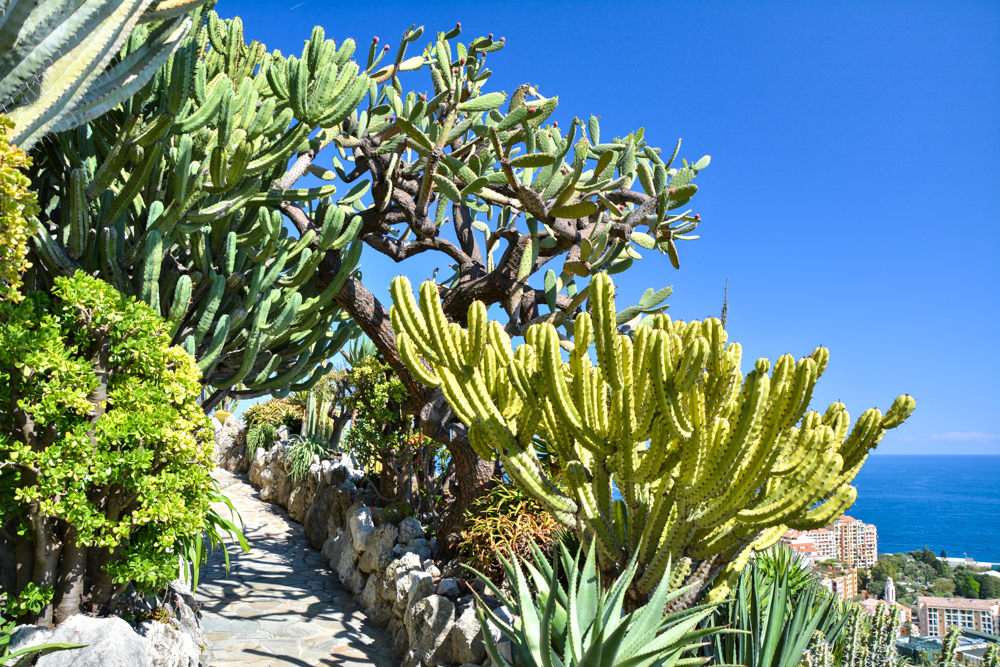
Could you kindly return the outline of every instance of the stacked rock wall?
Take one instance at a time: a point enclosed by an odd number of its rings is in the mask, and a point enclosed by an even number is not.
[[[292,519],[303,524],[307,542],[338,575],[343,585],[353,594],[373,624],[391,631],[395,656],[402,661],[403,667],[462,665],[489,667],[490,661],[486,651],[469,584],[462,579],[458,563],[436,564],[436,544],[417,519],[408,516],[397,525],[380,522],[377,510],[373,510],[374,499],[358,488],[363,475],[346,456],[339,460],[314,460],[304,481],[294,485],[285,467],[286,443],[278,440],[269,450],[259,449],[249,459],[239,421],[230,416],[223,425],[216,422],[216,464],[233,472],[247,472],[250,482],[260,489],[260,499],[286,507]],[[504,657],[516,661],[509,645],[492,626],[492,633]],[[509,618],[505,608],[496,611]]]

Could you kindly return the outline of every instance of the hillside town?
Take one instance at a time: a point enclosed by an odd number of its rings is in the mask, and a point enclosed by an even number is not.
[[[975,562],[969,559],[947,558],[943,551],[940,559],[927,549],[907,554],[879,554],[877,528],[845,514],[826,527],[808,531],[788,530],[780,540],[816,573],[818,580],[826,590],[845,601],[858,601],[868,614],[874,616],[880,601],[898,609],[901,619],[897,647],[905,656],[939,651],[944,637],[951,626],[958,626],[962,632],[956,651],[959,658],[969,665],[980,665],[989,645],[1000,641],[1000,564]]]

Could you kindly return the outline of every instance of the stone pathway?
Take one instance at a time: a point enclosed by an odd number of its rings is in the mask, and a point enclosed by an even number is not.
[[[213,475],[241,515],[251,551],[245,554],[238,546],[230,547],[231,570],[226,574],[223,553],[217,550],[204,569],[196,597],[201,602],[212,667],[251,667],[335,665],[345,667],[397,667],[392,655],[392,641],[387,631],[371,626],[337,576],[306,543],[302,526],[292,521],[280,506],[262,502],[246,476],[216,469]],[[222,516],[229,516],[228,507],[216,507]]]

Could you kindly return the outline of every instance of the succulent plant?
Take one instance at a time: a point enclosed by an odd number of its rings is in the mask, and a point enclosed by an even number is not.
[[[517,653],[513,662],[528,667],[640,667],[705,664],[711,658],[681,657],[701,646],[703,637],[721,631],[714,629],[699,629],[697,625],[713,612],[711,604],[664,615],[664,608],[687,591],[683,589],[670,592],[669,576],[654,591],[646,604],[626,613],[627,594],[638,564],[633,560],[610,586],[602,586],[600,572],[596,567],[595,541],[591,541],[585,561],[582,552],[573,555],[563,543],[550,564],[536,544],[532,545],[534,565],[512,557],[510,563],[501,556],[513,598],[509,597],[486,576],[467,567],[486,584],[515,618],[512,624],[506,622],[477,596],[477,612],[483,628],[487,628],[487,619],[510,639]],[[512,663],[501,656],[491,632],[485,630],[483,637],[492,662],[500,667],[511,667]],[[560,560],[563,565],[566,586],[560,581]]]
[[[285,174],[290,157],[329,141],[322,128],[334,127],[350,114],[371,83],[350,58],[355,46],[351,39],[338,46],[317,27],[299,58],[269,52],[258,42],[245,43],[241,21],[195,10],[196,28],[146,87],[92,122],[44,141],[34,176],[44,214],[33,244],[41,280],[82,269],[145,301],[168,320],[171,339],[195,356],[213,395],[205,403],[207,411],[226,395],[241,398],[308,389],[333,366],[324,364],[356,330],[333,299],[357,265],[362,245],[355,240],[361,221],[355,214],[358,192],[333,201],[333,184],[302,190],[271,186]],[[316,231],[290,238],[278,206],[289,200],[307,202],[322,225]],[[156,34],[141,26],[133,32],[123,50],[123,61],[144,53]],[[328,250],[344,254],[337,271],[326,279],[315,271]]]
[[[0,107],[18,125],[12,141],[26,150],[45,134],[75,127],[92,119],[126,100],[146,84],[188,35],[193,23],[187,14],[209,0],[6,0],[0,10]],[[151,35],[142,46],[117,62],[112,63],[135,26],[156,23]]]
[[[822,414],[808,410],[815,384],[826,367],[830,352],[821,347],[797,362],[787,354],[773,364],[760,358],[745,378],[741,371],[742,349],[738,343],[727,344],[727,333],[717,319],[683,322],[662,314],[622,335],[618,331],[612,278],[600,273],[591,282],[588,310],[577,315],[568,360],[564,360],[557,331],[550,323],[529,327],[523,344],[514,350],[502,324],[488,320],[482,301],[469,305],[466,329],[446,320],[437,287],[429,280],[421,286],[419,307],[405,276],[393,280],[391,315],[403,360],[424,385],[440,388],[455,413],[469,428],[469,441],[483,459],[499,459],[512,479],[546,506],[561,523],[583,535],[595,534],[603,570],[614,570],[637,558],[641,571],[637,579],[638,593],[654,590],[670,564],[697,563],[688,581],[704,584],[720,575],[710,599],[721,600],[753,552],[772,546],[789,527],[804,530],[825,526],[854,503],[856,491],[850,483],[886,430],[900,425],[915,408],[911,396],[900,396],[885,415],[876,409],[866,411],[851,430],[846,406],[835,402]],[[532,442],[537,434],[555,454],[564,479],[560,484],[541,467]],[[590,359],[590,346],[596,347],[597,364]]]

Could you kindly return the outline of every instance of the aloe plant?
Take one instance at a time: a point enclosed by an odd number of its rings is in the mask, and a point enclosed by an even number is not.
[[[593,537],[583,567],[579,566],[583,549],[574,556],[563,543],[550,564],[537,545],[532,544],[534,564],[501,558],[514,599],[508,597],[482,573],[465,566],[487,585],[516,619],[513,624],[506,623],[477,596],[477,612],[484,629],[488,619],[514,644],[522,665],[530,667],[669,667],[676,664],[699,665],[709,661],[708,657],[682,657],[703,645],[702,638],[721,631],[713,628],[698,629],[698,624],[712,613],[714,605],[703,605],[664,615],[665,607],[688,592],[686,588],[670,592],[671,575],[664,577],[645,605],[625,614],[627,593],[638,566],[634,559],[608,589],[603,587],[596,564],[595,542]],[[484,640],[492,662],[500,667],[510,667],[510,662],[502,657],[490,632],[483,632]],[[566,585],[562,584],[559,568],[561,559]],[[533,593],[525,569],[534,587]]]
[[[125,100],[144,86],[180,45],[191,29],[192,21],[185,13],[208,2],[204,0],[5,0],[0,6],[0,106],[18,125],[13,142],[27,150],[45,133],[70,129],[95,118]],[[159,22],[141,51],[111,64],[137,24]]]

